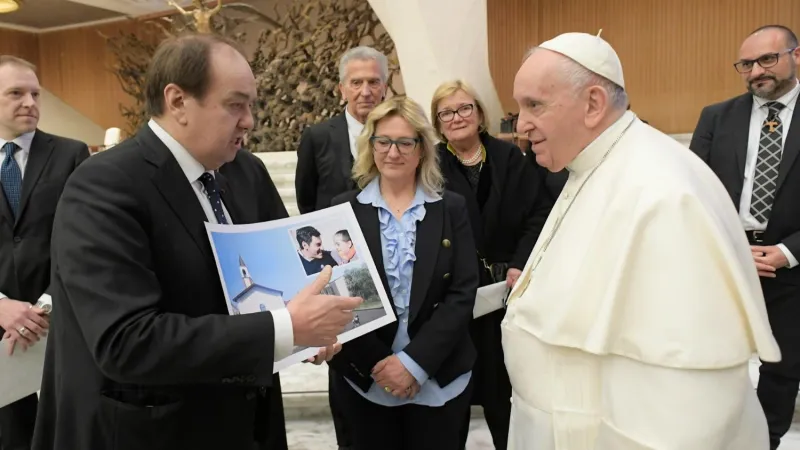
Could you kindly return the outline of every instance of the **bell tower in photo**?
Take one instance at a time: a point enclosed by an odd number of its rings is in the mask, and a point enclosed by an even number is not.
[[[245,290],[254,284],[253,280],[245,263],[241,255],[239,258],[239,262],[240,274],[242,278],[244,284]]]

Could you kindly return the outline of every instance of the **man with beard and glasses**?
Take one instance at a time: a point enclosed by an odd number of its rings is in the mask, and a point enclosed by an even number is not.
[[[800,377],[800,271],[797,267],[800,256],[800,168],[795,162],[800,149],[800,118],[796,105],[800,88],[796,75],[800,57],[797,37],[790,29],[779,25],[768,25],[755,30],[743,43],[740,49],[740,60],[733,65],[745,82],[749,93],[704,108],[690,144],[691,149],[709,165],[725,185],[738,211],[743,227],[750,242],[755,266],[759,274],[773,333],[781,349],[782,361],[775,363],[761,363],[758,396],[767,418],[772,450],[776,449],[791,425]]]

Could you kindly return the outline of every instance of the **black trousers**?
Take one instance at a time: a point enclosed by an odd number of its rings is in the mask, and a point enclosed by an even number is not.
[[[469,402],[473,383],[468,385],[464,392],[441,407],[431,407],[415,405],[406,405],[394,407],[384,407],[367,400],[357,392],[340,376],[335,381],[345,416],[350,424],[354,450],[463,450],[460,441],[461,428],[464,415],[470,410]]]
[[[757,390],[758,397],[765,414],[769,429],[771,450],[777,449],[781,439],[790,428],[794,413],[795,403],[800,385],[800,286],[782,282],[780,278],[770,279],[762,278],[762,287],[766,301],[768,315],[773,334],[781,350],[782,360],[777,363],[762,362]]]
[[[29,450],[31,447],[38,405],[38,398],[35,393],[27,397],[23,398],[18,401],[0,408],[0,450]]]
[[[510,423],[512,386],[505,365],[502,344],[502,333],[500,325],[504,317],[505,311],[501,310],[473,320],[470,324],[470,333],[477,350],[477,358],[472,373],[472,379],[474,387],[471,398],[471,405],[481,405],[496,450],[506,450]],[[463,419],[461,435],[461,449],[465,448],[469,433],[470,419],[469,409]]]
[[[352,440],[350,436],[350,431],[345,421],[345,417],[340,406],[341,401],[338,397],[337,386],[335,379],[337,376],[332,368],[328,365],[329,391],[329,404],[331,411],[336,437],[338,447],[352,447]]]

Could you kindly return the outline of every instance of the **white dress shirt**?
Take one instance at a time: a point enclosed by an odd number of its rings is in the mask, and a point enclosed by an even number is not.
[[[745,230],[764,231],[768,223],[761,223],[751,214],[750,209],[754,184],[755,173],[759,148],[759,144],[762,126],[768,115],[768,108],[765,104],[771,101],[753,95],[753,102],[748,139],[744,176],[743,190],[740,198],[739,215]],[[783,125],[782,134],[782,145],[785,146],[786,141],[800,89],[800,82],[793,89],[775,101],[781,103],[786,106],[779,112],[778,116]],[[799,262],[784,244],[777,244],[788,260],[790,268],[797,266]]]
[[[156,136],[168,147],[186,176],[196,195],[202,207],[209,222],[218,223],[205,189],[199,178],[202,174],[207,172],[215,176],[214,170],[207,170],[176,140],[152,119],[148,124]],[[294,338],[291,317],[287,309],[280,309],[271,312],[273,318],[275,335],[274,352],[274,360],[278,361],[290,356],[294,347]],[[223,212],[229,223],[233,223],[227,209],[223,202]]]
[[[351,115],[348,109],[345,109],[345,114],[348,127],[349,142],[350,146],[351,153],[353,156],[354,160],[357,159],[358,150],[357,147],[356,140],[363,130],[364,125]]]
[[[23,180],[25,175],[25,171],[30,151],[31,145],[35,132],[35,131],[18,136],[18,137],[12,140],[12,141],[20,147],[15,154],[14,157],[20,169]],[[2,149],[9,141],[4,139],[0,139],[0,162],[6,158],[6,152]],[[51,297],[47,294],[43,294],[39,299],[51,302]],[[0,291],[0,300],[8,297]]]
[[[31,145],[35,132],[36,131],[24,134],[12,140],[16,144],[19,146],[19,150],[15,153],[14,158],[16,161],[24,179],[25,169],[30,151]],[[2,147],[6,145],[9,141],[0,138],[0,162],[5,159],[6,155]]]

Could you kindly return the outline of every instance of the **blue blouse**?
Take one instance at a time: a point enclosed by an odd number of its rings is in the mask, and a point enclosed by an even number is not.
[[[410,296],[415,259],[416,223],[424,219],[426,213],[425,204],[441,201],[441,196],[428,194],[421,186],[417,186],[415,198],[399,220],[394,217],[381,194],[378,176],[358,195],[357,200],[363,204],[370,204],[377,208],[380,223],[382,254],[385,272],[398,320],[398,329],[391,349],[421,386],[419,393],[412,399],[404,399],[393,396],[376,383],[365,393],[349,380],[347,381],[355,391],[374,403],[385,406],[398,406],[408,404],[436,407],[441,406],[459,395],[466,389],[471,377],[471,371],[462,375],[446,386],[440,387],[412,358],[402,351],[409,343],[408,324]]]

